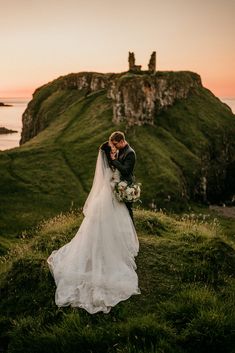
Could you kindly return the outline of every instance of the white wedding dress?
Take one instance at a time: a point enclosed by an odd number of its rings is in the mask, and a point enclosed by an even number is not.
[[[118,302],[128,299],[132,295],[141,293],[138,287],[138,277],[135,271],[137,267],[134,259],[137,255],[139,250],[139,244],[136,232],[128,211],[126,205],[116,200],[112,190],[114,183],[119,177],[118,171],[113,172],[109,166],[104,151],[99,150],[94,178],[92,188],[83,208],[83,212],[85,216],[76,234],[72,240],[58,250],[54,250],[47,260],[51,272],[54,278],[57,287],[55,297],[55,301],[58,307],[69,306],[83,308],[92,314],[102,311],[107,314]]]

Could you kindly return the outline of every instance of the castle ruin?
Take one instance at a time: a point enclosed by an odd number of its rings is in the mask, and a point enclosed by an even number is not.
[[[129,64],[129,71],[132,72],[137,73],[141,71],[141,65],[135,65],[135,57],[134,52],[129,52],[129,56],[128,60]],[[148,66],[148,69],[149,73],[155,73],[156,71],[156,51],[154,51],[151,55]]]
[[[151,55],[148,66],[149,72],[154,73],[156,72],[156,51],[154,51]]]
[[[134,52],[129,52],[129,59],[128,57],[129,65],[129,71],[134,72],[140,72],[141,70],[141,65],[135,65],[135,57]]]

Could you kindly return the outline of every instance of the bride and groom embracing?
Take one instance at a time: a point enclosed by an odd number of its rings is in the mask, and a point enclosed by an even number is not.
[[[58,307],[69,306],[83,308],[91,314],[99,312],[109,313],[112,307],[121,301],[128,299],[131,295],[140,294],[136,269],[135,259],[139,250],[139,243],[133,221],[132,202],[121,202],[115,197],[114,188],[117,183],[124,180],[128,184],[132,184],[134,180],[133,173],[136,158],[134,150],[128,144],[122,132],[116,131],[111,134],[108,141],[102,144],[99,149],[92,187],[83,208],[84,218],[76,234],[72,240],[58,250],[54,250],[48,258],[47,262],[56,284],[55,302]]]

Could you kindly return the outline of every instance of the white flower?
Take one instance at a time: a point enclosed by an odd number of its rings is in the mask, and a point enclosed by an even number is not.
[[[118,185],[121,187],[126,187],[127,186],[127,182],[123,181],[121,181],[121,183],[120,181]]]
[[[126,194],[129,195],[133,194],[133,189],[129,187],[129,188],[126,189]]]
[[[121,182],[116,182],[114,188],[114,193],[118,201],[123,202],[127,201],[128,202],[135,202],[139,200],[140,196],[140,191],[141,193],[140,186],[141,185],[140,183],[136,184],[132,184],[130,187],[126,181],[119,181]]]

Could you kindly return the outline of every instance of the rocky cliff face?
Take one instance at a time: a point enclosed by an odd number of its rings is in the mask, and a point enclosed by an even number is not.
[[[36,90],[31,101],[23,115],[23,126],[20,144],[24,143],[36,135],[41,131],[48,126],[49,122],[45,114],[41,108],[42,103],[56,92],[66,90],[74,90],[83,91],[85,96],[97,91],[106,90],[107,97],[110,98],[113,109],[113,122],[117,124],[124,121],[128,126],[148,124],[153,125],[155,117],[158,113],[172,105],[177,100],[187,98],[190,93],[196,88],[201,86],[201,80],[199,75],[191,72],[158,72],[154,74],[147,72],[142,72],[137,74],[129,73],[116,74],[112,73],[105,74],[88,72],[82,72],[77,74],[70,74],[60,78]]]
[[[107,89],[113,76],[115,76],[115,74],[107,74],[88,72],[80,72],[82,73],[74,74],[70,74],[66,76],[61,80],[60,87],[63,89],[74,89],[81,90],[86,89],[88,94],[89,93],[94,92],[103,89]]]
[[[23,114],[22,119],[23,125],[21,135],[20,145],[26,142],[35,136],[41,131],[44,130],[47,126],[45,123],[44,119],[40,117],[40,115],[36,113],[32,106],[32,103],[29,103],[27,108],[25,112]]]
[[[112,98],[113,102],[113,121],[117,123],[124,121],[129,125],[139,125],[148,124],[153,125],[154,123],[155,116],[163,110],[174,104],[175,101],[179,99],[186,99],[190,92],[201,85],[201,80],[199,75],[188,72],[175,73],[171,72],[160,73],[160,72],[153,75],[149,74],[141,75],[127,75],[112,81],[108,91],[108,96]]]

